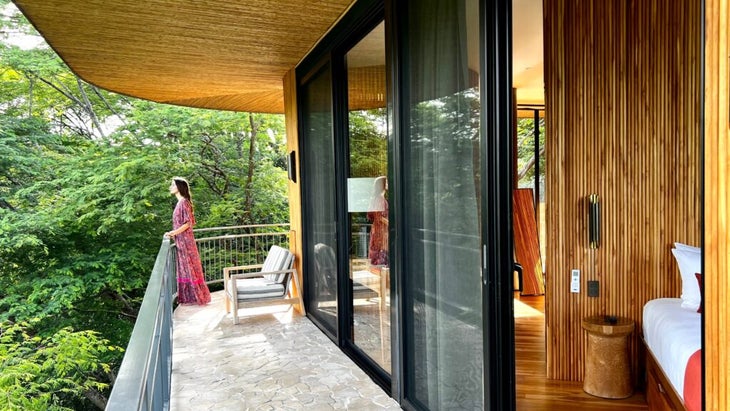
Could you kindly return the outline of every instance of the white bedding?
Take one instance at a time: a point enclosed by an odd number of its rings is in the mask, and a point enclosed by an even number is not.
[[[683,400],[683,396],[685,369],[690,356],[701,348],[701,314],[682,308],[682,298],[662,298],[646,302],[643,313],[643,326],[644,340],[676,391]]]

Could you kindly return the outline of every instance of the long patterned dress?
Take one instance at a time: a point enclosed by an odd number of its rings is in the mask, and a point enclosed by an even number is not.
[[[195,224],[195,219],[190,202],[183,198],[179,200],[173,213],[173,231],[186,223],[189,223],[189,228],[174,237],[177,250],[177,261],[176,265],[177,271],[178,295],[178,300],[180,304],[193,304],[204,305],[210,302],[211,298],[209,290],[205,282],[202,266],[197,246],[194,237],[192,229]]]
[[[371,265],[389,266],[388,249],[388,202],[382,197],[378,199],[378,206],[374,208],[380,211],[372,211],[367,213],[367,218],[372,222],[372,226],[370,236],[368,257]]]

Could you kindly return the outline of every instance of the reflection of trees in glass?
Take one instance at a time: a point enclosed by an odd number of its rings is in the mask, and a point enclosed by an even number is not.
[[[373,177],[387,175],[387,128],[385,107],[376,109],[353,111],[349,112],[350,177]]]
[[[420,103],[411,111],[411,140],[410,155],[413,160],[413,180],[411,187],[416,189],[415,195],[419,204],[432,204],[419,211],[432,216],[423,215],[427,221],[433,221],[440,214],[462,215],[462,218],[449,218],[441,219],[438,224],[440,231],[467,233],[474,232],[478,223],[476,213],[479,195],[479,114],[480,106],[478,89],[473,88],[451,95]]]
[[[409,138],[403,148],[406,159],[404,188],[408,222],[407,242],[409,251],[405,254],[406,280],[411,294],[406,296],[406,305],[413,309],[413,318],[407,325],[414,333],[406,340],[413,364],[406,374],[414,376],[413,396],[434,409],[482,409],[482,392],[481,289],[479,281],[480,265],[479,146],[480,106],[478,89],[474,88],[410,105]],[[459,340],[460,350],[440,350],[450,342]]]

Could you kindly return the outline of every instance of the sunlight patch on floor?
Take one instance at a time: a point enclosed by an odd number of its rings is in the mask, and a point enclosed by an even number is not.
[[[514,298],[514,318],[519,318],[541,316],[544,314],[536,309],[531,307],[524,303]]]

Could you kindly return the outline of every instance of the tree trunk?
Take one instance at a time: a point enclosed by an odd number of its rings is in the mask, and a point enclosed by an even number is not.
[[[253,180],[255,165],[254,160],[256,136],[257,136],[259,125],[254,121],[254,117],[252,113],[248,113],[251,130],[248,159],[248,170],[245,194],[245,214],[249,224],[253,224],[251,213],[253,206]]]

